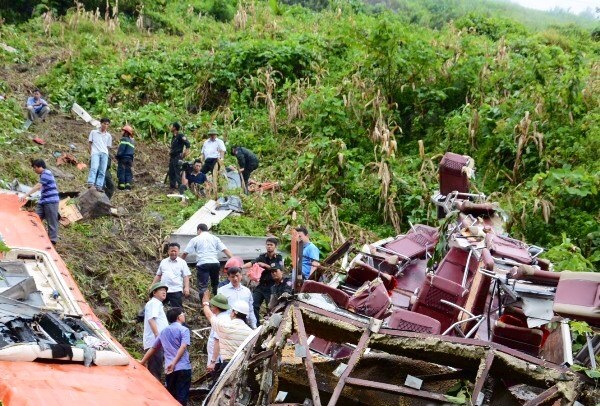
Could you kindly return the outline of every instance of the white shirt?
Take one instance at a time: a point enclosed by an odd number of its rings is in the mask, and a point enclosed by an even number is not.
[[[247,315],[247,318],[251,327],[256,329],[257,322],[253,307],[253,299],[252,292],[246,287],[240,284],[239,288],[234,288],[231,282],[226,285],[219,288],[217,292],[227,297],[229,306],[231,306],[236,302],[240,300],[248,302],[249,306],[249,315]],[[227,312],[230,313],[231,309]]]
[[[144,351],[152,347],[156,339],[149,323],[150,318],[155,320],[159,335],[162,330],[168,326],[168,322],[164,310],[162,302],[154,297],[149,300],[145,306],[144,313],[144,324],[143,343]]]
[[[220,340],[214,328],[211,328],[207,343],[207,355],[208,353],[207,365],[209,365],[214,358],[214,352],[215,340]],[[230,318],[229,314],[225,311],[222,311],[215,317],[220,318]],[[222,361],[221,355],[216,358],[217,362]]]
[[[203,264],[215,263],[219,263],[218,257],[220,252],[226,249],[226,247],[219,238],[214,236],[208,232],[202,232],[201,234],[191,239],[184,251],[185,254],[195,253],[197,261],[196,265],[199,266]]]
[[[221,139],[217,138],[216,137],[214,141],[210,138],[204,142],[201,153],[207,158],[220,158],[220,152],[226,152],[226,149],[224,143]]]
[[[168,293],[178,292],[182,292],[183,288],[183,277],[192,275],[187,265],[186,261],[178,257],[174,261],[169,257],[162,260],[156,273],[157,276],[161,276],[160,280],[168,286]]]
[[[92,143],[91,148],[91,154],[103,153],[108,154],[108,148],[112,148],[112,136],[108,131],[103,133],[99,130],[95,129],[90,132],[89,136],[88,141]]]
[[[219,344],[220,346],[222,359],[229,361],[244,341],[253,331],[249,326],[240,319],[222,318],[213,317],[211,320],[211,326],[217,333],[219,337]]]

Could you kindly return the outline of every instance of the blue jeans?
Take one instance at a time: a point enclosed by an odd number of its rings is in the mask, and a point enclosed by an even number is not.
[[[91,155],[90,169],[89,174],[87,181],[88,185],[94,185],[98,188],[102,189],[104,185],[106,171],[108,160],[108,154],[102,153],[95,153]]]
[[[189,395],[191,383],[192,373],[191,369],[186,370],[178,370],[166,375],[166,383],[167,389],[172,396],[182,405],[186,405],[189,398]]]

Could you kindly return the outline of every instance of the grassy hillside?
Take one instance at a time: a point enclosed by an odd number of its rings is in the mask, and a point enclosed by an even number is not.
[[[344,0],[325,5],[321,11],[275,2],[190,1],[186,2],[150,2],[143,8],[121,1],[121,14],[112,9],[108,15],[71,7],[62,17],[50,12],[17,25],[0,25],[0,41],[18,50],[13,53],[0,49],[0,91],[9,97],[0,103],[0,179],[36,181],[26,160],[39,156],[53,163],[53,151],[67,151],[74,142],[76,157],[86,163],[85,141],[89,126],[73,120],[67,110],[76,101],[96,117],[109,116],[115,129],[128,122],[136,129],[139,155],[134,168],[137,184],[133,194],[116,194],[115,203],[129,208],[127,217],[84,222],[64,232],[60,248],[91,299],[133,349],[130,321],[142,300],[164,236],[202,204],[200,200],[185,208],[167,200],[162,182],[166,168],[168,124],[180,119],[197,155],[206,130],[216,124],[229,146],[239,143],[257,152],[262,160],[256,179],[280,181],[282,192],[244,198],[245,216],[229,218],[216,229],[221,233],[283,236],[287,226],[305,222],[314,232],[314,241],[326,253],[350,235],[365,240],[406,231],[409,221],[435,224],[435,213],[429,199],[437,183],[436,165],[446,150],[472,155],[477,163],[476,188],[502,203],[509,218],[509,233],[548,248],[559,269],[595,270],[600,262],[599,195],[600,105],[599,46],[593,25],[535,25],[511,19],[511,14],[483,10],[483,1],[466,10],[463,2],[394,2],[395,12]],[[41,86],[55,109],[47,123],[22,131],[22,102],[32,88]],[[82,188],[86,175],[66,167],[72,179],[59,179],[60,189]],[[41,148],[30,142],[33,136],[44,136],[50,143]]]

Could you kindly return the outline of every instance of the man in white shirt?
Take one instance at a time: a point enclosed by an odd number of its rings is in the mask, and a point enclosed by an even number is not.
[[[213,384],[215,383],[222,369],[222,358],[220,355],[220,345],[219,338],[214,328],[211,328],[207,343],[207,371],[211,373]],[[209,303],[211,312],[218,318],[230,318],[229,311],[230,307],[226,297],[222,295],[216,295],[210,299]]]
[[[210,295],[207,290],[202,298],[203,304],[203,311],[219,338],[220,353],[222,358],[222,363],[223,367],[229,362],[236,351],[244,341],[253,331],[246,322],[248,315],[254,313],[245,301],[238,301],[230,305],[229,317],[218,317],[211,311],[209,299]]]
[[[102,118],[100,129],[95,129],[91,131],[88,138],[90,151],[90,168],[87,183],[88,187],[96,187],[97,190],[102,192],[104,186],[109,154],[109,149],[112,148],[112,135],[107,131],[110,121],[108,118]]]
[[[223,286],[218,289],[218,294],[221,294],[227,297],[230,308],[235,303],[239,301],[247,303],[250,309],[253,309],[253,296],[251,290],[241,284],[242,274],[240,267],[232,267],[227,270],[229,282],[227,285]],[[254,311],[251,311],[247,316],[250,327],[254,329],[258,325]]]
[[[215,165],[218,162],[222,163],[223,161],[226,150],[224,142],[221,139],[217,138],[218,132],[215,128],[212,128],[208,131],[209,139],[205,141],[203,145],[201,150],[203,159],[203,165],[200,171],[205,174],[212,172]]]
[[[143,342],[144,352],[153,347],[155,340],[163,329],[169,325],[163,306],[163,302],[166,298],[168,287],[163,282],[153,283],[149,290],[150,299],[146,304],[144,310],[144,323]],[[148,369],[160,382],[164,382],[163,375],[164,368],[163,365],[163,354],[162,350],[157,350],[148,360]]]
[[[208,232],[208,228],[206,224],[200,223],[197,227],[198,235],[190,240],[181,257],[184,261],[189,253],[194,253],[196,256],[196,265],[198,289],[200,297],[201,298],[208,287],[209,278],[210,279],[213,295],[217,294],[217,288],[219,280],[220,264],[218,256],[219,252],[223,252],[228,258],[232,258],[232,254],[218,237],[214,236]]]
[[[190,294],[190,277],[191,273],[185,260],[179,257],[179,253],[180,245],[175,242],[168,244],[168,257],[162,260],[154,277],[153,284],[161,281],[167,285],[168,289],[165,304],[171,307],[183,307],[183,296],[188,297]]]

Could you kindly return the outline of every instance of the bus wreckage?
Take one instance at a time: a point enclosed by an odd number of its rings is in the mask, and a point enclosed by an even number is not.
[[[469,193],[469,179],[474,170],[472,159],[447,152],[440,164],[440,190],[433,198],[442,225],[438,228],[415,224],[407,234],[365,245],[358,251],[349,241],[324,260],[309,280],[301,281],[301,255],[296,256],[292,295],[282,297],[268,320],[251,335],[236,353],[204,401],[208,405],[419,405],[446,404],[499,405],[595,405],[600,396],[594,380],[570,367],[577,364],[580,370],[597,371],[595,357],[600,347],[600,273],[554,272],[552,264],[539,257],[544,249],[510,238],[503,229],[504,220],[496,204],[487,202],[485,195]],[[570,320],[585,321],[591,326],[583,350],[573,354]],[[298,242],[293,251],[302,252],[302,243]]]

